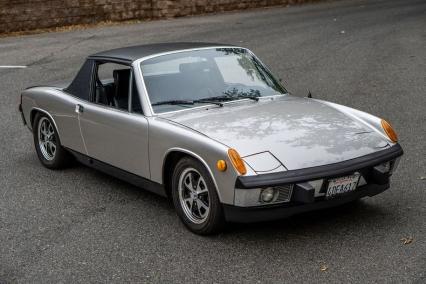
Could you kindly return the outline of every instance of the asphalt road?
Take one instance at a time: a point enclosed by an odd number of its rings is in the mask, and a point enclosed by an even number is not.
[[[44,34],[0,39],[0,65],[28,65],[26,69],[0,69],[0,282],[185,282],[391,282],[426,283],[426,2],[422,0],[391,0],[387,1],[340,1],[285,8],[274,8],[118,26],[93,28],[88,30]],[[51,171],[42,167],[36,157],[30,132],[22,124],[17,110],[19,91],[28,86],[73,78],[86,55],[110,48],[146,43],[182,40],[224,42],[249,47],[285,81],[287,88],[295,94],[304,96],[308,87],[316,97],[351,106],[388,119],[398,131],[405,154],[387,192],[352,205],[293,217],[282,221],[247,225],[231,225],[225,233],[212,237],[201,237],[192,234],[182,226],[167,200],[80,165],[63,171]],[[403,245],[401,238],[413,237],[412,243]]]

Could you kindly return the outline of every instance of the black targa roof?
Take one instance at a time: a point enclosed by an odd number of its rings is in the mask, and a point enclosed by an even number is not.
[[[88,57],[91,58],[108,58],[132,62],[143,57],[149,56],[161,53],[183,50],[187,49],[208,47],[225,46],[233,46],[228,44],[209,43],[197,42],[178,42],[174,43],[164,43],[143,45],[127,47],[119,48],[105,51],[94,54]]]

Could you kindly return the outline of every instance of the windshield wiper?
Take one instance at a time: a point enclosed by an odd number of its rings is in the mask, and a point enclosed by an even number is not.
[[[235,98],[233,98],[228,95],[220,95],[222,96],[217,96],[209,97],[196,100],[199,101],[210,101],[223,102],[232,100]]]
[[[169,100],[152,103],[152,106],[167,105],[193,105],[199,103],[214,104],[223,107],[223,103],[222,102],[232,101],[238,99],[250,99],[255,101],[259,101],[259,97],[250,95],[236,95],[226,94],[225,92],[225,95],[205,98],[193,100]]]
[[[236,98],[249,99],[256,101],[256,102],[259,101],[259,97],[258,96],[246,95],[240,95],[236,96]]]
[[[193,102],[207,102],[211,103],[220,102],[226,102],[231,101],[242,98],[244,99],[245,98],[257,101],[259,101],[259,97],[258,96],[248,95],[236,95],[224,93],[226,94],[221,96],[209,97],[205,98],[196,100]]]
[[[189,100],[172,100],[156,102],[151,104],[152,106],[165,105],[193,105],[197,103],[203,103],[210,104],[214,104],[222,107],[223,105],[223,104],[214,100],[210,100],[210,98],[205,98],[207,99]]]
[[[250,99],[255,101],[259,101],[259,96],[252,95],[248,95],[238,94],[224,92],[225,96],[222,96],[228,98],[228,100],[243,99]]]
[[[156,102],[151,104],[152,106],[163,105],[177,105],[182,104],[193,105],[194,103],[194,101],[188,100],[167,100],[169,101],[164,101]]]
[[[193,102],[196,103],[205,103],[219,105],[217,106],[223,107],[223,103],[219,102],[224,100],[217,97],[209,97],[211,98],[206,98],[194,100]]]

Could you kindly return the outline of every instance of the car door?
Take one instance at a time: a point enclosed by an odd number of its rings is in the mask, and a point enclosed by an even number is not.
[[[148,121],[143,115],[133,110],[132,105],[139,99],[133,78],[133,72],[130,72],[129,89],[128,93],[130,102],[127,109],[119,108],[114,106],[96,103],[94,98],[89,102],[79,105],[78,109],[82,136],[87,149],[88,156],[100,161],[145,178],[149,178],[148,143]]]
[[[77,111],[76,106],[89,101],[91,88],[92,74],[94,65],[94,61],[89,59],[83,65],[75,78],[68,87],[61,90],[61,96],[54,97],[49,104],[50,109],[55,110],[51,112],[59,132],[62,146],[66,147],[79,153],[87,154],[82,137],[80,129],[79,115]]]

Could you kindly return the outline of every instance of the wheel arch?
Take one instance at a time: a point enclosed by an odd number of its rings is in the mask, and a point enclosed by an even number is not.
[[[51,114],[45,110],[35,107],[33,107],[30,112],[30,123],[31,129],[33,129],[34,119],[37,113],[41,113],[44,114],[49,117],[49,118],[53,123],[57,132],[57,133],[60,139],[60,132],[57,126],[56,122]]]
[[[195,159],[202,163],[210,175],[215,186],[215,188],[220,200],[221,200],[219,189],[212,171],[207,162],[199,155],[189,150],[181,148],[172,148],[167,151],[163,160],[162,176],[162,180],[167,196],[170,197],[171,195],[171,178],[173,173],[172,170],[176,165],[178,161],[184,157],[190,157]]]

